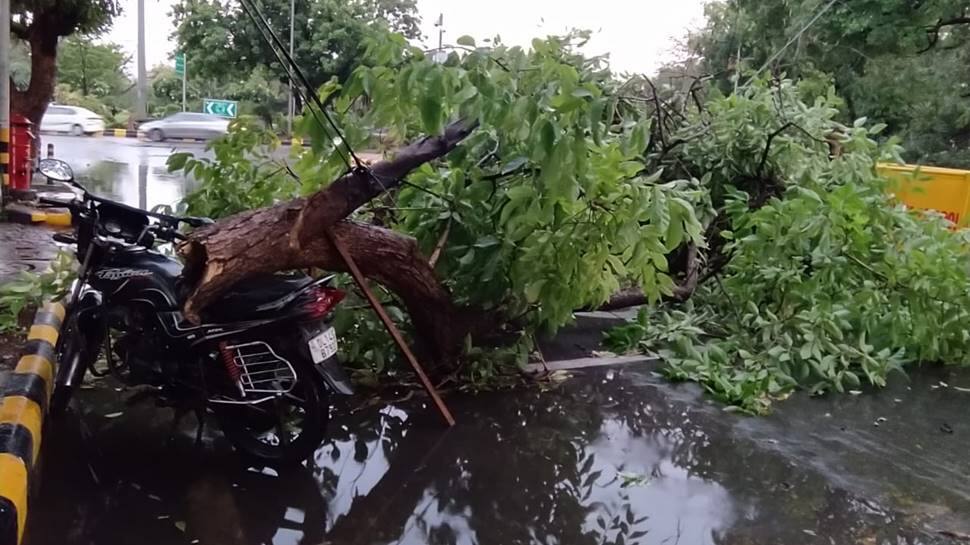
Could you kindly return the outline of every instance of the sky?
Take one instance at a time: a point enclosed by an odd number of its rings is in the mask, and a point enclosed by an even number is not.
[[[534,37],[562,33],[572,28],[592,29],[594,34],[587,47],[588,54],[609,54],[613,71],[651,73],[665,61],[673,58],[676,40],[683,37],[689,29],[703,25],[703,0],[418,0],[418,9],[423,21],[422,27],[427,47],[437,46],[438,30],[434,25],[440,13],[444,20],[444,44],[453,43],[461,35],[470,35],[479,41],[499,35],[505,44],[527,46]],[[173,28],[169,13],[174,0],[146,0],[146,63],[148,67],[169,62],[174,48],[169,36]],[[116,21],[106,39],[118,43],[134,56],[137,42],[136,21],[137,0],[123,0],[124,13]],[[135,72],[133,64],[128,71]]]

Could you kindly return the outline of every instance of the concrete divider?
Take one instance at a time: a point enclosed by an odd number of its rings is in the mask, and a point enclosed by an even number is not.
[[[119,129],[105,129],[99,133],[95,133],[90,136],[103,136],[121,138],[139,138],[143,139],[147,136],[141,133],[137,130]],[[298,147],[309,146],[309,141],[299,137],[285,138],[280,140],[280,145]],[[166,138],[165,142],[178,142],[195,143],[208,142],[210,139],[194,138]],[[70,133],[63,131],[46,131],[42,134],[68,135]]]
[[[37,311],[34,322],[29,331],[27,345],[16,367],[2,385],[0,403],[0,545],[16,545],[22,541],[28,509],[29,486],[40,452],[42,429],[52,390],[55,364],[55,348],[65,314],[65,307],[59,303],[49,303]]]
[[[959,227],[970,227],[970,171],[946,168],[914,165],[881,164],[876,165],[877,172],[893,184],[890,189],[903,204],[915,210],[933,210],[941,213],[947,219]]]

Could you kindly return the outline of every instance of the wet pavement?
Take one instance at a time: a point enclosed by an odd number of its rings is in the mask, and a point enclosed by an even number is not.
[[[208,433],[201,448],[193,445],[194,423],[187,422],[169,443],[170,410],[144,405],[124,407],[123,395],[107,383],[83,392],[80,421],[55,424],[46,436],[40,490],[31,508],[27,544],[442,544],[844,544],[915,544],[958,543],[970,530],[969,425],[965,419],[970,373],[933,369],[917,370],[911,378],[897,377],[887,390],[819,399],[795,396],[767,418],[740,417],[707,400],[696,386],[667,384],[646,366],[590,369],[553,387],[448,397],[459,424],[445,431],[430,406],[417,398],[342,414],[330,423],[331,440],[320,448],[307,468],[282,473],[244,466],[216,432]]]
[[[55,231],[44,227],[12,223],[0,222],[0,284],[16,279],[22,272],[43,272],[47,267],[48,262],[57,254],[57,248],[51,237]]]
[[[54,144],[54,156],[69,163],[72,167],[78,180],[97,195],[118,200],[147,210],[157,205],[174,205],[194,187],[194,181],[179,174],[172,174],[167,171],[166,158],[175,151],[188,151],[200,156],[210,156],[202,143],[150,143],[131,138],[95,137],[82,137],[43,135],[42,140],[42,150],[49,144]]]

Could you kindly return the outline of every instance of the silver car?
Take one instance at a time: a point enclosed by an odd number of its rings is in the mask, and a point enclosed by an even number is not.
[[[203,113],[181,112],[161,119],[142,124],[138,129],[140,133],[152,141],[159,142],[169,138],[213,139],[228,133],[229,119],[223,118]]]

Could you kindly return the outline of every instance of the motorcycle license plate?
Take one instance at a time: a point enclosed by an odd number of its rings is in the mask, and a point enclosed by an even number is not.
[[[316,335],[308,341],[308,345],[313,362],[317,365],[337,353],[338,345],[335,330],[331,327]]]

